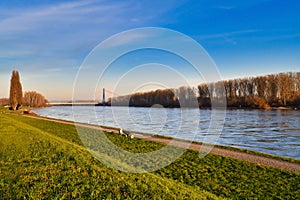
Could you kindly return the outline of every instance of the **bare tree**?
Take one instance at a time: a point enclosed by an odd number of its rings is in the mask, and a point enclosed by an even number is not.
[[[281,103],[284,105],[282,106],[286,106],[288,101],[290,101],[293,94],[293,81],[290,73],[280,73],[278,76],[278,86]]]
[[[1,98],[0,101],[0,106],[6,106],[10,104],[9,101],[9,99],[5,98]]]
[[[19,72],[15,70],[13,70],[10,84],[10,94],[9,99],[12,110],[16,110],[21,106],[23,101],[22,86],[20,82],[20,79]]]
[[[264,108],[268,108],[271,106],[295,106],[299,107],[300,97],[300,72],[288,72],[290,73],[271,74],[271,75],[248,78],[228,80],[222,82],[225,88],[225,92],[227,100],[228,107],[239,107]],[[204,105],[206,95],[205,84],[198,85],[198,92],[199,96],[198,100],[200,105]],[[217,94],[221,94],[218,90],[218,82],[216,83],[209,84],[208,91],[210,99],[215,98]]]
[[[26,105],[32,107],[42,107],[47,106],[48,101],[46,100],[44,96],[34,91],[28,91],[30,92],[25,92],[24,97],[24,105]]]
[[[191,106],[194,98],[196,98],[196,94],[198,94],[198,101],[199,107],[211,107],[213,101],[216,103],[222,100],[225,95],[227,99],[227,105],[230,107],[238,107],[261,108],[267,109],[271,106],[287,106],[300,107],[300,73],[298,72],[274,74],[265,76],[253,77],[223,81],[198,85],[196,93],[194,88],[185,87],[181,87],[177,89],[169,89],[146,92],[142,92],[120,97],[115,97],[112,99],[113,105],[125,105],[143,107],[148,107],[155,104],[159,104],[165,107],[186,107]]]

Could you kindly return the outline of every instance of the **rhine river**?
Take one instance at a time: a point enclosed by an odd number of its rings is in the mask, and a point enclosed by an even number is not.
[[[215,125],[212,119],[212,115],[213,111],[208,109],[201,110],[195,109],[146,108],[124,107],[104,107],[82,106],[70,107],[72,106],[54,106],[48,108],[38,109],[33,111],[39,115],[52,118],[67,120],[86,123],[116,127],[134,131],[156,134],[197,141],[241,148],[281,156],[300,159],[300,111],[288,110],[227,110],[222,120]]]

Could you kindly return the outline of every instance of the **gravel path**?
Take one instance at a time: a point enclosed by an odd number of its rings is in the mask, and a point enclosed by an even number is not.
[[[289,171],[296,172],[300,173],[300,164],[271,158],[265,157],[258,155],[254,155],[243,152],[225,149],[224,148],[214,147],[210,145],[205,145],[197,144],[179,140],[174,140],[166,138],[154,137],[147,135],[139,134],[135,134],[135,137],[138,138],[150,141],[158,142],[162,143],[169,144],[190,149],[214,154],[237,159],[257,164],[276,168]],[[110,132],[117,133],[119,132],[115,129],[111,128],[106,128],[94,125],[76,123],[76,126],[79,126],[94,129]],[[75,125],[75,123],[73,122],[47,118],[31,115],[23,115],[28,117],[40,119],[64,124]]]

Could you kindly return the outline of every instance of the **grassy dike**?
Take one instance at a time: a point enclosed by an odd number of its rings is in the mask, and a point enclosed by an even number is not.
[[[107,167],[92,157],[88,151],[84,148],[74,126],[9,114],[1,107],[0,112],[0,199],[19,199],[23,198],[38,199],[84,198],[105,199],[217,199],[221,198],[236,199],[261,199],[265,198],[290,199],[300,199],[300,174],[256,165],[238,160],[210,154],[202,159],[198,159],[198,152],[189,150],[180,158],[167,167],[153,173],[137,174],[124,173]],[[113,134],[107,133],[107,137],[118,146],[131,152],[147,152],[161,148],[163,144],[137,139],[130,139]]]

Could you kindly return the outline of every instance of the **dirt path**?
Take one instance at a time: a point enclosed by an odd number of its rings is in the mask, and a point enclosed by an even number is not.
[[[238,151],[230,150],[222,148],[217,147],[205,146],[200,145],[202,144],[197,144],[184,141],[168,139],[168,138],[151,137],[148,135],[139,134],[135,134],[135,137],[138,138],[150,141],[158,142],[168,144],[172,141],[172,145],[186,148],[188,146],[189,149],[195,150],[199,151],[200,149],[203,151],[209,150],[209,153],[237,159],[261,165],[277,168],[284,170],[300,173],[300,163],[294,163],[275,159],[261,156],[257,155],[254,155]],[[99,130],[116,133],[119,132],[115,129],[111,128],[106,128],[94,125],[84,124],[80,123],[76,123],[76,126],[84,127]],[[23,116],[34,118],[55,122],[65,124],[71,125],[75,125],[75,122],[66,121],[30,115],[25,115]]]

